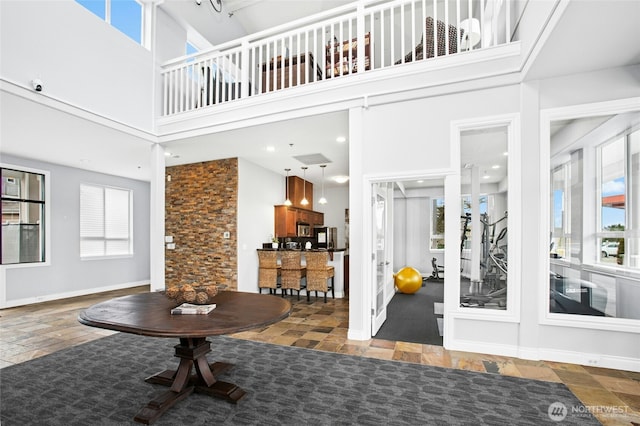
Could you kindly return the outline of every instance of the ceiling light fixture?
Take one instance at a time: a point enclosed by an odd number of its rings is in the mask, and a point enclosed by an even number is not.
[[[343,136],[338,136],[336,139],[337,142],[342,143],[346,141],[346,138]]]
[[[327,200],[324,195],[324,179],[325,181],[324,171],[326,167],[326,165],[320,165],[320,166],[322,170],[322,183],[321,181],[322,187],[322,195],[320,199],[319,198],[319,203],[323,205],[327,203]]]
[[[284,204],[286,206],[290,206],[293,204],[292,203],[289,197],[289,191],[288,187],[289,177],[289,171],[292,169],[286,168],[285,171],[286,171],[286,175],[285,188],[286,198]]]
[[[210,3],[212,7],[216,12],[221,13],[222,9],[222,0],[213,0],[209,0]],[[195,0],[196,3],[199,7],[202,3],[202,0]]]
[[[308,200],[306,198],[306,169],[309,167],[304,166],[302,167],[301,167],[303,171],[303,198],[300,203],[301,205],[305,206],[309,204]]]
[[[332,178],[334,181],[340,184],[347,182],[349,179],[349,177],[347,176],[336,176]]]

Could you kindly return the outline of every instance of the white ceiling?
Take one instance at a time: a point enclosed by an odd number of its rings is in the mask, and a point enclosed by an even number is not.
[[[302,166],[307,166],[306,179],[317,184],[321,183],[322,171],[318,164],[306,164],[294,158],[302,155],[321,154],[329,160],[325,170],[325,187],[339,186],[329,180],[336,175],[349,175],[348,154],[348,117],[346,112],[335,112],[316,116],[278,122],[208,135],[200,136],[162,144],[173,155],[165,160],[168,166],[235,157],[239,157],[257,164],[269,170],[286,175],[285,168],[291,168],[290,175],[303,176]],[[339,136],[346,137],[346,142],[336,142]],[[267,150],[272,147],[273,151]]]
[[[1,114],[0,139],[1,153],[6,154],[129,178],[148,181],[150,176],[150,149],[152,142],[112,128],[112,127],[77,117],[68,113],[16,95],[2,91],[0,99]],[[71,132],[73,137],[68,137]]]

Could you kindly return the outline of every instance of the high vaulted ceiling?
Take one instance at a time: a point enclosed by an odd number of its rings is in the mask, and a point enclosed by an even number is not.
[[[212,6],[211,1],[218,8],[217,0],[166,0],[159,6],[182,24],[198,33],[212,45],[218,44],[241,37],[245,35],[252,34],[271,28],[345,4],[354,2],[354,0],[221,0],[222,4],[221,12],[216,12]]]

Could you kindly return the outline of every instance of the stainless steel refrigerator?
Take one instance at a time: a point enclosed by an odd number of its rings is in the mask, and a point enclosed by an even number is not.
[[[316,242],[317,248],[323,248],[332,249],[336,248],[337,242],[337,227],[314,227],[314,235]]]

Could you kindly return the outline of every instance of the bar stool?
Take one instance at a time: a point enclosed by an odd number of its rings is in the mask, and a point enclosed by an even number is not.
[[[309,293],[314,290],[317,299],[317,292],[320,291],[324,292],[324,303],[327,303],[327,293],[330,288],[332,294],[332,298],[335,298],[334,289],[334,280],[335,270],[333,266],[328,265],[328,251],[310,251],[305,253],[307,273],[307,300],[309,300]],[[328,283],[329,278],[331,282],[330,287]]]
[[[259,265],[259,272],[258,279],[259,293],[261,293],[263,288],[269,289],[269,294],[275,294],[278,287],[278,279],[281,275],[281,269],[277,262],[277,256],[278,252],[275,250],[262,250],[258,249]]]
[[[288,289],[292,290],[291,294],[293,295],[293,290],[297,290],[298,301],[300,298],[300,291],[305,288],[302,284],[302,279],[306,277],[306,268],[302,264],[302,256],[300,251],[290,250],[281,252],[281,287],[284,294],[286,294]]]

